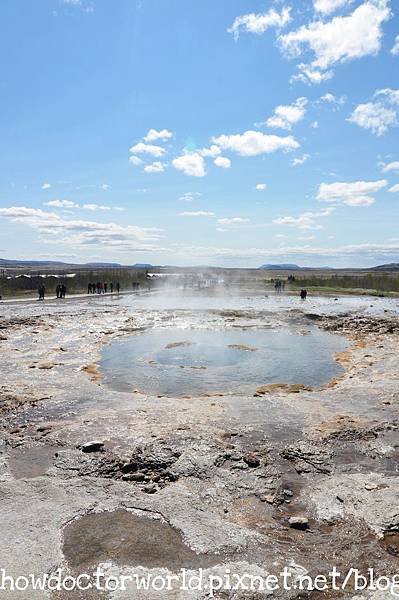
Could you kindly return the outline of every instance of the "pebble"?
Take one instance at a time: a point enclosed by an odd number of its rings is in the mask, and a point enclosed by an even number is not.
[[[274,496],[272,495],[264,495],[260,496],[260,502],[266,502],[269,504],[273,504],[274,502]]]
[[[364,486],[367,491],[372,491],[377,489],[379,485],[371,483],[366,483],[365,486]]]
[[[95,440],[83,444],[80,449],[85,453],[98,452],[102,451],[104,447],[104,442]]]
[[[294,529],[305,530],[309,528],[309,520],[305,517],[291,517],[289,520],[289,527]]]

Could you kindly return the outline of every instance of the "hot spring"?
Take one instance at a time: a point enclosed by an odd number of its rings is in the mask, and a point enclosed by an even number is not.
[[[128,391],[137,390],[145,394],[169,396],[198,395],[211,393],[236,394],[240,395],[253,394],[257,387],[273,383],[290,383],[318,387],[324,385],[342,373],[343,369],[334,359],[334,354],[343,350],[348,346],[344,339],[322,331],[316,327],[310,327],[306,335],[282,327],[273,329],[246,330],[242,329],[178,329],[156,328],[116,340],[104,349],[100,365],[105,384],[118,391]]]

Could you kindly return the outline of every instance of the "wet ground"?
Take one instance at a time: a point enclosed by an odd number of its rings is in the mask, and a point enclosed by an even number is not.
[[[181,568],[211,572],[228,568],[237,573],[275,573],[286,564],[297,574],[302,566],[312,574],[325,573],[335,565],[341,569],[374,567],[380,574],[390,575],[398,570],[399,498],[398,372],[399,324],[398,300],[378,298],[310,298],[305,304],[295,297],[254,295],[249,290],[233,293],[196,293],[70,300],[66,304],[26,303],[2,305],[0,318],[1,410],[0,483],[2,541],[0,563],[10,574],[53,572],[59,566],[72,573],[101,565],[110,573],[175,573]],[[9,593],[9,598],[177,598],[181,600],[210,597],[199,591],[68,593],[30,591]],[[295,590],[273,593],[224,591],[219,598],[333,598],[391,600],[393,594],[349,591],[318,594]],[[160,388],[161,376],[139,385],[137,368],[127,377],[127,365],[145,356],[145,369],[163,369],[166,387]],[[269,346],[281,343],[286,350],[272,366],[278,371],[275,377],[256,379]],[[232,388],[213,384],[218,368],[236,382]],[[176,367],[184,373],[184,390],[167,387],[175,378]],[[314,381],[304,379],[296,369],[303,365]],[[108,377],[120,369],[126,385]],[[306,520],[306,526],[296,526],[289,519]],[[205,387],[195,386],[197,374]],[[105,364],[111,352],[111,371]],[[212,370],[210,381],[202,376]],[[255,375],[253,388],[246,387]]]

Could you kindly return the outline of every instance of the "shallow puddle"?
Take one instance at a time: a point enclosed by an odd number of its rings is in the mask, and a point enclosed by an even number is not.
[[[134,514],[124,510],[117,510],[112,512],[92,513],[75,520],[66,526],[64,533],[63,553],[70,566],[74,568],[92,566],[102,562],[112,562],[120,566],[142,566],[148,568],[166,568],[172,571],[177,571],[182,568],[193,568],[204,567],[217,563],[217,557],[196,554],[191,548],[184,543],[181,533],[165,522]]]
[[[100,366],[107,385],[118,391],[138,390],[145,393],[170,396],[197,395],[213,392],[236,394],[252,394],[259,386],[272,383],[294,383],[317,387],[326,383],[343,372],[342,368],[334,359],[333,354],[347,348],[347,343],[341,338],[314,328],[305,336],[284,328],[270,330],[202,330],[156,329],[115,341],[104,349]]]

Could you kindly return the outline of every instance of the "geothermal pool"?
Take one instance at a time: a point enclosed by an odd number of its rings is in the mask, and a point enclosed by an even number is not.
[[[211,393],[238,394],[253,394],[258,386],[274,383],[293,383],[317,387],[325,384],[342,373],[343,369],[334,359],[334,353],[344,350],[348,343],[342,338],[322,331],[312,326],[306,335],[282,327],[273,329],[256,330],[226,329],[222,330],[170,329],[153,329],[116,340],[104,349],[100,365],[105,384],[118,391],[128,391],[137,390],[145,394],[169,396],[196,395]]]

